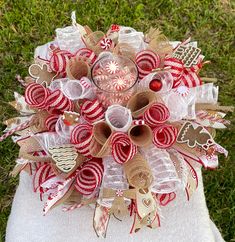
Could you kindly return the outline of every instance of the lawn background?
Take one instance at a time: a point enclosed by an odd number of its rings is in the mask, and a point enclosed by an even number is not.
[[[55,28],[70,25],[70,14],[72,10],[76,10],[77,22],[83,25],[88,25],[94,30],[101,30],[106,31],[112,22],[122,25],[131,26],[140,31],[146,31],[150,26],[158,27],[172,40],[182,40],[190,36],[196,40],[207,60],[211,60],[211,65],[206,65],[202,72],[202,76],[217,77],[220,88],[220,94],[219,101],[225,105],[234,105],[235,93],[235,67],[235,43],[234,39],[235,25],[235,4],[227,0],[220,1],[198,0],[152,0],[140,1],[130,0],[116,1],[112,0],[108,1],[89,0],[72,1],[16,0],[4,1],[0,0],[0,121],[15,116],[14,110],[8,106],[7,102],[13,100],[13,91],[17,91],[23,94],[23,90],[14,78],[16,74],[27,75],[27,69],[32,60],[34,48],[51,40],[55,33]],[[226,241],[235,241],[235,146],[235,128],[233,122],[229,129],[224,132],[217,132],[217,141],[230,151],[228,159],[221,158],[219,168],[214,171],[204,171],[204,180],[206,197],[211,217],[222,233]],[[0,144],[0,241],[4,241],[6,223],[10,210],[12,199],[18,182],[18,178],[10,178],[9,173],[14,166],[14,160],[17,155],[18,148],[12,142],[10,138]],[[235,116],[230,114],[229,118],[233,120]],[[0,124],[0,131],[5,127]]]

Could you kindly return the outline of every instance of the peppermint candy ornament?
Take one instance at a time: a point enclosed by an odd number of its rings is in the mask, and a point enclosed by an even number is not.
[[[103,50],[107,50],[111,48],[113,41],[112,40],[108,38],[105,38],[101,40],[100,45],[100,46]]]

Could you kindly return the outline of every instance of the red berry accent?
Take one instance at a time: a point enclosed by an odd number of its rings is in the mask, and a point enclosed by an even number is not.
[[[149,87],[152,91],[157,92],[161,90],[162,86],[162,81],[159,79],[154,79],[149,83]]]

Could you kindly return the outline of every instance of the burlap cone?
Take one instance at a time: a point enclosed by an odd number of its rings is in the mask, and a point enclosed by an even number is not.
[[[93,49],[100,41],[105,35],[103,32],[99,31],[94,31],[96,32],[93,32],[87,35],[84,39],[85,43],[88,48]]]
[[[155,93],[151,91],[142,91],[144,92],[139,92],[135,94],[135,95],[131,97],[127,104],[127,108],[128,108],[132,111],[132,115],[134,118],[138,118],[139,116],[143,115],[143,114],[151,105],[151,104],[155,102],[156,98]]]
[[[112,134],[112,130],[111,129],[107,123],[103,121],[99,122],[95,124],[94,123],[93,129],[93,133],[94,137],[98,143],[102,144],[101,145],[105,144],[105,143],[111,135]]]
[[[118,44],[117,44],[113,50],[113,53],[117,55],[121,55],[122,56],[127,57],[133,60],[135,59],[135,49],[129,45],[125,43],[120,43]]]
[[[72,80],[79,80],[83,77],[88,76],[89,74],[90,69],[88,65],[85,61],[77,59],[78,58],[71,58],[68,62],[66,68],[66,72],[68,77]]]
[[[128,181],[130,185],[136,188],[148,188],[151,184],[153,180],[153,178],[151,170],[146,160],[138,153],[134,156],[134,158],[123,164],[124,170],[127,177]]]
[[[132,142],[133,143],[138,146],[142,147],[144,146],[148,146],[152,141],[152,131],[150,127],[146,125],[134,125],[129,129],[128,133],[129,137]]]
[[[93,138],[91,142],[90,151],[91,155],[95,157],[103,157],[109,153],[109,145],[110,139],[112,132],[111,128],[110,128],[106,122],[102,121],[95,124],[94,123],[93,130]]]

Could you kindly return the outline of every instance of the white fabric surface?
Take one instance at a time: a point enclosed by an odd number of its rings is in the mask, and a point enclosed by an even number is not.
[[[84,242],[103,241],[107,242],[124,241],[122,242],[136,241],[153,242],[151,241],[173,242],[220,242],[224,241],[214,223],[210,220],[205,201],[201,173],[201,171],[198,171],[199,179],[199,186],[197,190],[193,195],[190,201],[186,201],[185,192],[177,192],[177,198],[172,202],[162,209],[161,227],[155,230],[151,230],[148,228],[144,228],[137,233],[130,235],[129,232],[132,224],[133,218],[126,217],[121,222],[112,217],[110,220],[106,239],[97,238],[92,225],[93,213],[93,209],[86,207],[69,212],[63,212],[60,207],[55,208],[45,216],[42,215],[43,204],[40,200],[38,194],[33,193],[31,179],[26,173],[22,173],[20,179],[20,183],[15,195],[8,223],[6,234],[6,242]]]

